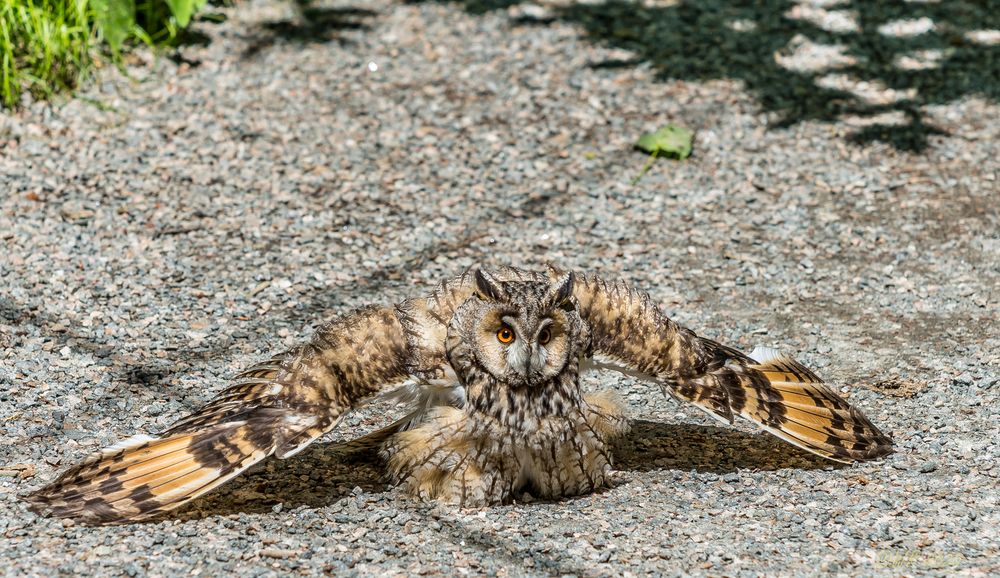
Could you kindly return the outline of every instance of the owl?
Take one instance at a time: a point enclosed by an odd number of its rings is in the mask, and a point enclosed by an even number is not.
[[[240,373],[233,384],[199,410],[155,436],[139,435],[90,456],[27,498],[36,512],[98,524],[121,523],[154,517],[205,494],[269,456],[288,458],[331,430],[352,410],[377,397],[407,406],[408,413],[390,426],[348,443],[378,449],[391,479],[415,497],[471,508],[509,502],[526,494],[545,500],[576,496],[608,486],[614,469],[608,445],[630,427],[624,405],[611,393],[584,394],[579,375],[597,369],[615,370],[659,385],[664,392],[728,424],[740,416],[790,444],[837,462],[877,459],[892,452],[892,440],[802,364],[771,349],[757,348],[749,356],[673,323],[646,294],[624,283],[549,267],[548,271],[474,267],[436,287],[429,295],[385,307],[364,307],[318,329],[310,341]]]

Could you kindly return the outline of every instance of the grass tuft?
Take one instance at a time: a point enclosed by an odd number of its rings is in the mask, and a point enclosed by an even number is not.
[[[0,0],[0,106],[14,109],[21,101],[21,94],[26,91],[37,99],[51,98],[56,92],[75,89],[99,61],[119,62],[122,50],[139,42],[155,47],[169,45],[189,23],[193,15],[205,5],[205,0]]]
[[[27,89],[37,98],[47,98],[57,91],[74,88],[82,76],[89,71],[93,46],[96,40],[97,31],[87,0],[0,0],[0,101],[4,106],[13,107],[19,103],[21,91]]]

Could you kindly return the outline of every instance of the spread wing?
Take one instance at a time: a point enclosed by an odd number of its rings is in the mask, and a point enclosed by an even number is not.
[[[596,277],[579,275],[573,292],[580,305],[581,315],[591,328],[591,367],[613,369],[658,383],[674,397],[690,402],[720,420],[729,423],[737,416],[747,419],[780,438],[801,448],[829,459],[846,463],[877,458],[892,453],[892,441],[858,410],[826,385],[812,372],[791,358],[770,350],[758,349],[749,355],[697,335],[673,322],[660,311],[648,296],[620,282],[608,283]]]
[[[137,436],[91,456],[27,498],[36,512],[94,523],[116,523],[146,519],[175,508],[215,488],[269,456],[290,457],[336,426],[348,411],[374,397],[413,382],[436,378],[445,368],[444,339],[447,321],[455,307],[468,296],[469,273],[442,284],[431,296],[394,306],[364,308],[320,328],[308,343],[244,371],[212,401],[157,436]]]

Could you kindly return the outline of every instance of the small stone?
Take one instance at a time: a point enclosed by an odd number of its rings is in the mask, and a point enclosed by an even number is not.
[[[273,548],[264,548],[259,553],[261,557],[281,559],[293,558],[299,554],[297,550]]]

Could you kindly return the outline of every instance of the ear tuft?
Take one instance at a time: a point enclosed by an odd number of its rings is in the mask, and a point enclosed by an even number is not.
[[[551,262],[546,262],[546,269],[547,275],[550,281],[554,283],[562,278],[567,272],[567,271],[559,267]]]
[[[475,276],[476,286],[478,291],[483,298],[499,301],[505,300],[506,296],[500,282],[492,275],[481,268],[476,270]]]
[[[573,272],[568,272],[558,279],[549,289],[547,293],[547,301],[549,305],[554,307],[563,305],[571,298],[573,294],[574,276]]]

